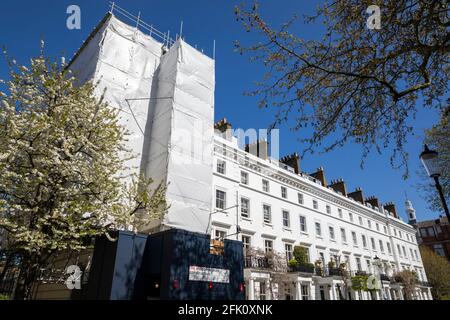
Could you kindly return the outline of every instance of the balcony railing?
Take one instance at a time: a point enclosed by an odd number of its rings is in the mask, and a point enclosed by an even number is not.
[[[426,287],[432,287],[432,286],[429,282],[425,281],[418,281],[418,285]]]
[[[389,275],[384,274],[380,274],[380,278],[382,281],[386,281],[390,282],[391,281],[391,277],[387,276]]]
[[[313,274],[314,272],[314,266],[312,265],[297,265],[295,266],[289,266],[289,271],[292,272],[308,273]]]
[[[261,256],[245,256],[244,263],[244,267],[247,268],[269,269],[270,269],[271,266],[270,265],[267,257]]]

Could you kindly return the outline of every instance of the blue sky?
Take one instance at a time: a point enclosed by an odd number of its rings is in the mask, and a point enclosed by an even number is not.
[[[242,56],[235,52],[233,44],[235,40],[248,41],[255,40],[253,34],[245,32],[234,16],[234,6],[242,0],[194,0],[190,1],[150,0],[119,0],[118,5],[135,14],[140,11],[143,20],[163,31],[170,30],[171,34],[178,33],[183,20],[183,35],[186,41],[204,51],[207,55],[212,55],[213,40],[216,40],[216,71],[215,116],[216,120],[227,117],[234,127],[247,128],[266,128],[273,118],[272,109],[261,110],[257,106],[257,98],[242,95],[244,91],[252,89],[254,81],[260,80],[263,70],[259,64],[251,63],[246,56]],[[44,39],[46,46],[46,53],[51,56],[57,56],[62,53],[69,59],[108,10],[108,1],[76,0],[9,1],[5,0],[0,2],[0,45],[7,47],[9,54],[14,56],[20,63],[27,64],[31,56],[38,54],[40,40]],[[433,111],[421,111],[412,122],[415,128],[406,148],[410,155],[409,163],[411,174],[409,179],[403,180],[402,175],[403,171],[391,168],[388,160],[392,150],[388,149],[381,155],[374,153],[369,156],[363,169],[360,168],[361,146],[350,144],[325,155],[307,155],[301,162],[302,169],[307,172],[313,172],[318,166],[323,166],[328,180],[341,177],[346,181],[347,189],[351,191],[358,186],[362,188],[366,196],[375,195],[383,202],[393,201],[397,204],[397,209],[405,220],[404,208],[405,192],[413,203],[419,219],[431,219],[437,217],[438,213],[429,210],[416,187],[421,178],[417,173],[422,169],[418,157],[422,147],[423,131],[437,121],[438,115]],[[262,1],[262,9],[267,20],[276,25],[290,18],[292,13],[303,14],[311,14],[320,1],[308,0],[280,0],[278,1]],[[300,153],[302,146],[297,142],[298,134],[290,131],[288,127],[280,127],[280,142],[281,155],[296,151]],[[81,7],[81,30],[67,30],[66,25],[66,8],[73,3]],[[321,27],[298,24],[292,30],[299,35],[308,38],[320,37]],[[7,70],[5,62],[0,60],[0,78],[7,79]]]

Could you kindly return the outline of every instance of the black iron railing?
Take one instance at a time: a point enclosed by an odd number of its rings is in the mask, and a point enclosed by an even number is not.
[[[381,281],[386,281],[390,282],[391,281],[391,277],[387,276],[389,275],[384,274],[380,274],[380,277]]]
[[[247,268],[253,268],[266,269],[270,269],[271,266],[270,265],[267,257],[261,256],[245,256],[244,261],[244,267]]]
[[[298,264],[295,266],[289,266],[289,271],[292,272],[308,273],[313,274],[314,272],[314,265],[306,265]]]

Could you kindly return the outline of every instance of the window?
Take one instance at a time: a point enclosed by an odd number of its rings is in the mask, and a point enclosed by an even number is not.
[[[388,227],[384,226],[383,225],[384,233],[387,234],[387,228]]]
[[[427,233],[426,228],[420,228],[420,231],[421,237],[427,237]]]
[[[303,285],[302,283],[301,288],[302,300],[308,300],[310,299],[309,294],[309,285]]]
[[[216,190],[216,208],[221,209],[225,209],[226,207],[226,194],[224,191],[217,189]]]
[[[246,235],[242,235],[241,239],[242,239],[243,246],[244,252],[245,255],[251,247],[251,237]]]
[[[247,172],[241,171],[241,183],[247,185],[248,185],[249,181],[248,174]]]
[[[349,213],[349,218],[350,222],[353,222],[353,214],[351,213]]]
[[[436,227],[436,233],[438,234],[442,233],[441,227],[438,225],[434,226]]]
[[[325,265],[325,257],[324,252],[319,252],[319,254],[320,260],[321,260],[323,265]]]
[[[352,234],[353,245],[356,246],[358,245],[357,241],[357,237],[356,232],[352,231],[351,235]]]
[[[367,244],[366,237],[365,235],[360,236],[362,237],[362,243],[364,248],[367,248]]]
[[[414,254],[413,253],[413,249],[410,248],[410,253],[411,259],[415,260]]]
[[[342,210],[343,209],[338,208],[338,214],[339,218],[342,218],[343,217]]]
[[[433,237],[435,234],[434,229],[433,227],[429,227],[427,228],[428,236]]]
[[[269,181],[264,179],[262,181],[262,187],[264,192],[269,192],[270,190],[269,185]]]
[[[341,238],[343,243],[346,243],[347,241],[346,236],[346,232],[344,228],[339,229],[341,230]]]
[[[367,271],[371,272],[370,271],[371,265],[371,261],[368,259],[366,259]]]
[[[250,200],[246,198],[242,197],[241,198],[241,216],[245,218],[249,218],[250,216]]]
[[[358,271],[362,271],[361,259],[358,257],[355,258],[357,269]]]
[[[399,229],[399,237],[402,238],[402,233]]]
[[[293,257],[293,251],[292,244],[285,243],[285,252],[287,261],[291,260]]]
[[[414,250],[415,257],[418,262],[419,260],[419,258],[417,250]]]
[[[282,213],[283,227],[289,228],[290,226],[290,220],[289,211],[285,210],[283,210]]]
[[[406,259],[407,257],[407,255],[405,246],[402,246],[403,254]]]
[[[394,227],[393,231],[394,229],[394,235],[397,236],[397,231]]]
[[[310,248],[306,247],[302,246],[302,247],[304,250],[306,258],[306,262],[310,262],[309,249]]]
[[[361,225],[363,225],[363,221],[362,217],[359,216],[358,218],[360,226]]]
[[[298,202],[299,204],[303,204],[304,202],[303,194],[299,193],[298,194]]]
[[[265,243],[265,253],[268,253],[273,251],[273,241],[271,240],[265,240],[264,245]]]
[[[226,162],[223,160],[219,160],[221,159],[217,160],[217,172],[221,174],[226,174]]]
[[[263,208],[263,215],[264,223],[266,223],[270,224],[271,222],[271,207],[269,205],[265,205],[264,203]]]
[[[344,255],[344,261],[347,267],[347,269],[350,269],[350,256],[348,255]]]
[[[224,240],[222,239],[226,238],[226,231],[216,229],[215,232],[215,239],[218,240]]]
[[[444,257],[445,257],[445,252],[442,244],[434,244],[433,247],[434,252],[438,255]]]
[[[379,240],[379,247],[381,252],[384,253],[384,246],[382,240]]]
[[[326,212],[327,214],[331,214],[331,207],[328,205],[326,205]]]
[[[262,281],[257,282],[259,283],[259,299],[262,300],[266,300],[266,283]]]
[[[368,228],[371,228],[371,222],[368,218],[367,222]]]
[[[318,208],[318,201],[317,200],[313,200],[313,208],[317,210]]]
[[[373,250],[377,250],[376,249],[375,239],[373,238],[371,238],[371,245]]]
[[[321,224],[318,222],[315,223],[316,236],[321,237]]]
[[[379,225],[380,224],[376,223],[376,230],[379,231]]]
[[[281,186],[281,197],[285,199],[287,199],[287,191],[286,187]]]
[[[400,245],[397,244],[397,250],[399,254],[400,257],[402,257],[402,253],[401,250]]]
[[[387,249],[389,254],[392,254],[392,251],[391,246],[389,242],[387,242],[386,245],[387,245]]]
[[[306,233],[307,231],[306,223],[306,219],[305,216],[300,216],[300,231]]]
[[[331,240],[335,240],[335,235],[334,228],[331,226],[329,226],[329,235]]]

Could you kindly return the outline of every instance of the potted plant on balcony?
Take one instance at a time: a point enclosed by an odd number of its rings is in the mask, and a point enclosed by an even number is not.
[[[310,263],[309,261],[307,248],[299,246],[295,246],[294,249],[293,253],[294,257],[297,262],[297,264],[295,268],[296,271],[307,273],[314,273],[314,264]]]
[[[290,271],[296,271],[298,266],[298,262],[295,257],[291,259],[288,262],[288,266]]]
[[[318,275],[324,276],[322,275],[324,275],[323,270],[322,261],[323,260],[319,259],[315,261],[314,264],[317,276]]]
[[[330,269],[334,269],[335,267],[335,261],[331,258],[329,262],[328,263],[328,268]]]

